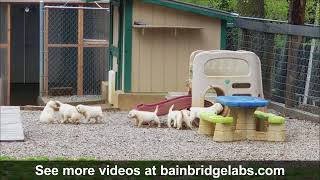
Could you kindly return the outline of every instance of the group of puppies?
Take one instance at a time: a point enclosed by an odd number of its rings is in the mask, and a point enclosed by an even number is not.
[[[216,114],[220,114],[223,110],[223,106],[219,103],[215,103],[215,104],[209,107],[191,107],[190,110],[173,110],[174,108],[174,104],[170,107],[167,120],[167,126],[170,128],[174,127],[172,128],[182,129],[184,123],[188,128],[192,129],[193,127],[193,122],[198,118],[200,118],[200,114],[203,112],[212,112]],[[158,115],[157,116],[158,110],[158,106],[157,106],[154,112],[140,111],[134,109],[129,112],[128,117],[135,120],[135,124],[137,127],[141,127],[144,123],[151,125],[152,121],[156,123],[158,127],[161,127],[161,124]]]
[[[75,106],[68,104],[63,103],[59,101],[55,101],[51,100],[46,105],[40,115],[40,122],[45,123],[53,123],[56,121],[59,123],[66,123],[79,124],[82,117],[84,116],[88,123],[97,123],[102,117],[103,119],[103,115],[101,107],[97,106],[91,106],[79,105]],[[59,118],[57,120],[55,117],[56,112],[57,113]]]

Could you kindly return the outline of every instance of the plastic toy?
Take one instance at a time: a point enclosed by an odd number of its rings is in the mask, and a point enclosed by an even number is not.
[[[179,97],[178,97],[162,101],[157,103],[151,104],[140,104],[135,107],[136,110],[143,111],[148,111],[153,112],[155,109],[157,105],[159,109],[157,115],[160,116],[168,114],[170,108],[174,103],[174,110],[178,110],[189,109],[191,106],[192,97],[190,96],[181,96]],[[212,103],[208,101],[205,101],[205,107],[208,107],[212,105]]]
[[[268,124],[267,130],[265,134],[264,140],[273,141],[285,141],[286,134],[285,129],[285,118],[271,113],[265,113],[260,111],[256,111],[254,114],[256,119],[261,122],[261,120],[267,120]]]
[[[213,136],[213,140],[218,141],[233,141],[232,126],[234,119],[233,117],[225,117],[217,115],[213,113],[210,113],[204,112],[200,114],[201,119],[209,123],[209,126],[204,126],[201,128],[206,128],[202,131],[206,131],[206,134],[212,136]]]
[[[222,142],[228,141],[247,140],[245,139],[252,140],[275,141],[285,141],[285,118],[270,113],[266,113],[259,111],[255,111],[257,107],[265,107],[269,102],[263,99],[249,96],[221,96],[217,98],[217,102],[229,107],[230,111],[227,117],[218,116],[212,113],[201,113],[200,117],[201,121],[199,128],[199,133],[207,135],[212,136],[215,141]],[[267,124],[266,129],[260,128],[260,124],[265,125],[264,120]]]
[[[191,94],[192,89],[192,85],[193,69],[193,65],[195,56],[200,53],[205,52],[211,52],[211,53],[219,51],[219,50],[206,51],[200,50],[199,50],[192,52],[192,54],[190,55],[189,66],[189,77],[187,86],[188,88],[188,92],[190,96]]]
[[[208,90],[212,88],[216,90],[219,95],[228,95],[232,96],[237,95],[247,95],[257,97],[263,97],[262,81],[261,72],[261,64],[259,59],[254,53],[246,51],[223,51],[195,51],[191,56],[192,59],[194,57],[193,63],[192,88],[192,107],[201,107],[205,95]]]

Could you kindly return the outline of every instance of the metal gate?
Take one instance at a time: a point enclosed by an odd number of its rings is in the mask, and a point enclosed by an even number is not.
[[[44,68],[39,72],[42,78],[41,93],[44,96],[50,95],[54,96],[65,95],[96,95],[100,94],[101,81],[107,79],[108,62],[109,32],[109,11],[107,7],[96,7],[95,5],[86,7],[74,4],[66,6],[44,6],[44,11],[39,15],[43,17],[43,54],[40,58],[40,66]]]

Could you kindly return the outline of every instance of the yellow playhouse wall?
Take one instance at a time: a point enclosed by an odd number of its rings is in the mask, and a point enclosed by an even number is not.
[[[175,33],[175,28],[165,28],[147,29],[133,28],[133,37],[132,74],[132,92],[157,92],[180,91],[186,91],[186,84],[185,82],[188,78],[189,57],[192,52],[200,49],[205,50],[220,49],[220,20],[170,8],[144,3],[139,0],[135,0],[133,4],[133,22],[136,21],[146,23],[147,25],[168,26],[202,27],[202,29],[177,29]]]

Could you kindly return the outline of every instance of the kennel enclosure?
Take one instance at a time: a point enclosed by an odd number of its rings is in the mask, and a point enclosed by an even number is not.
[[[1,61],[0,82],[1,94],[0,105],[13,105],[36,104],[36,98],[39,96],[62,95],[99,95],[101,81],[107,79],[109,29],[109,1],[101,1],[98,5],[94,3],[85,3],[79,0],[64,1],[56,0],[37,1],[29,0],[24,1],[18,0],[1,0],[0,5],[1,28],[0,43],[0,57]],[[28,101],[24,103],[15,101],[21,97],[26,99],[31,96],[33,97],[32,101]],[[22,94],[28,94],[23,97]]]

